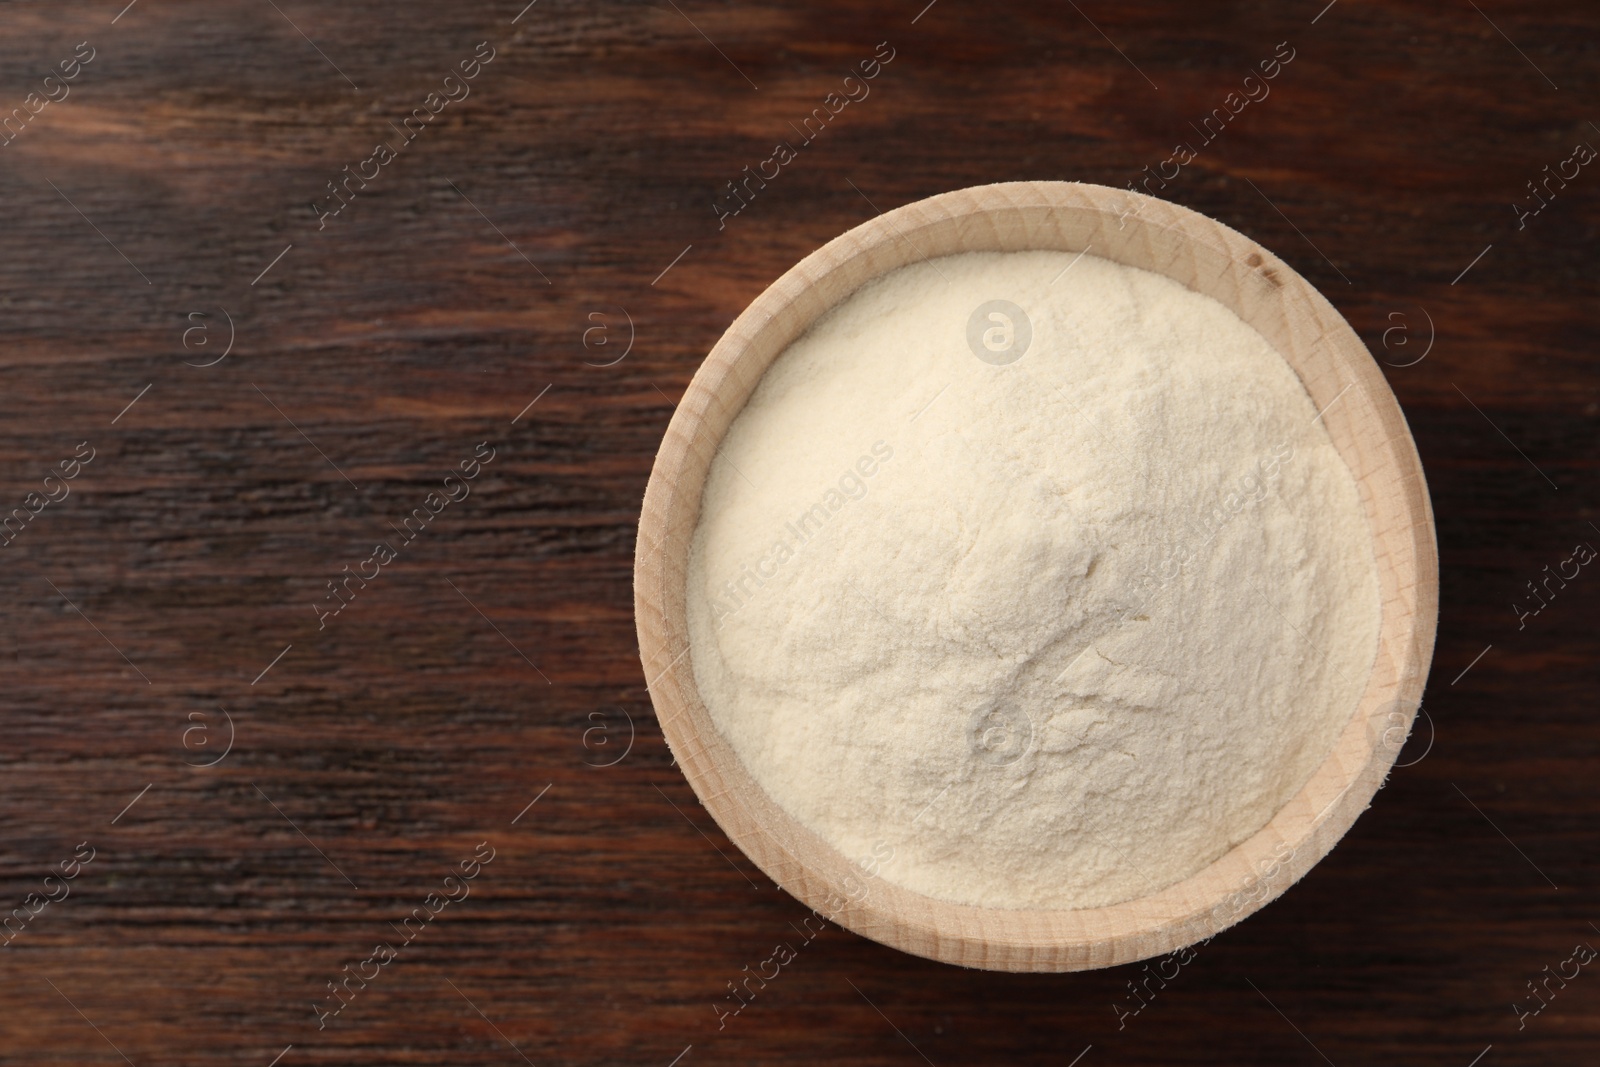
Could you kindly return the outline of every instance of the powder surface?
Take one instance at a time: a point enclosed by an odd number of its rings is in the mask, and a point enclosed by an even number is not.
[[[1191,875],[1261,828],[1309,778],[1354,712],[1376,652],[1380,607],[1372,542],[1355,484],[1297,376],[1266,340],[1221,304],[1161,276],[1086,254],[969,253],[912,265],[869,284],[818,321],[770,366],[713,460],[689,557],[689,622],[694,678],[715,724],[768,795],[822,838],[892,883],[950,902],[1005,908],[1089,908],[1146,895]]]

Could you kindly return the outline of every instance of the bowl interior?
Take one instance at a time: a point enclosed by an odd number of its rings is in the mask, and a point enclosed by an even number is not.
[[[1007,183],[941,194],[877,217],[828,243],[778,279],[737,318],[704,361],[670,423],[652,472],[641,516],[635,571],[636,620],[645,675],[664,735],[701,801],[729,837],[776,882],[826,919],[906,952],[965,966],[1018,971],[1067,971],[1126,963],[1172,951],[1230,926],[1280,894],[1332,848],[1378,790],[1410,728],[1431,659],[1437,610],[1437,560],[1431,511],[1418,455],[1397,402],[1362,342],[1327,300],[1287,265],[1248,238],[1189,209],[1132,192],[1076,183]],[[1012,910],[981,908],[940,902],[869,875],[782,810],[751,777],[714,725],[695,687],[690,661],[685,597],[688,555],[709,464],[724,434],[771,362],[819,317],[866,282],[907,264],[959,251],[1082,251],[1161,274],[1223,303],[1264,336],[1298,374],[1358,486],[1377,558],[1381,611],[1378,654],[1362,698],[1329,756],[1267,826],[1194,875],[1159,892],[1116,905],[1084,910]]]

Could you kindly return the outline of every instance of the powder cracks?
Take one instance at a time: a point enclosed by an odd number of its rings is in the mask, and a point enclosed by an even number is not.
[[[800,822],[847,855],[889,835],[900,854],[880,877],[907,890],[974,907],[1092,909],[1182,880],[1258,830],[1313,773],[1352,714],[1378,646],[1380,606],[1376,565],[1356,483],[1299,378],[1268,342],[1228,308],[1167,278],[1089,254],[1076,261],[1070,287],[1047,288],[1077,258],[1067,253],[957,254],[905,268],[858,290],[776,359],[725,437],[703,497],[691,545],[688,614],[695,681],[713,723],[767,794]],[[860,441],[894,437],[893,479],[800,562],[785,518],[809,510]],[[1038,291],[1042,321],[1072,323],[1073,344],[1042,328],[1021,365],[974,367],[966,330],[971,310],[1000,294]],[[984,390],[947,390],[939,420],[906,421],[905,397],[937,392],[945,358],[983,375]],[[1091,423],[1116,413],[1131,440],[1158,442],[1165,476],[1141,476]],[[1113,617],[1164,577],[1186,583],[1181,607],[1123,627]],[[1077,388],[1085,400],[1082,418],[1067,418],[1057,394]],[[1029,456],[1027,479],[1011,478],[994,456]],[[1202,566],[1228,581],[1189,581]],[[974,788],[942,793],[957,773]],[[764,484],[745,493],[734,469]],[[1069,743],[1093,722],[1093,745]],[[728,577],[742,606],[729,613]]]

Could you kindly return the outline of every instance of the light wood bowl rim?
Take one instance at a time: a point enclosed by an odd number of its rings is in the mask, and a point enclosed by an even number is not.
[[[644,499],[635,560],[635,606],[641,661],[663,734],[696,795],[730,839],[773,880],[826,919],[909,953],[965,966],[1014,971],[1071,971],[1126,963],[1170,952],[1213,935],[1264,906],[1310,870],[1350,828],[1383,783],[1412,723],[1431,661],[1437,616],[1438,574],[1433,518],[1420,460],[1398,402],[1364,344],[1324,296],[1271,252],[1231,228],[1181,206],[1137,193],[1081,183],[1019,181],[947,192],[879,215],[829,242],[785,273],[747,307],[708,354],[675,411],[655,461]],[[1100,909],[1030,911],[978,908],[935,900],[864,873],[788,815],[756,784],[711,720],[694,686],[684,605],[688,548],[711,455],[767,365],[817,316],[869,280],[900,266],[955,251],[1045,249],[1076,252],[1086,247],[1110,259],[1149,269],[1216,297],[1261,331],[1295,369],[1319,410],[1332,403],[1323,421],[1360,486],[1378,562],[1382,608],[1378,656],[1361,701],[1327,759],[1266,826],[1199,872],[1159,892]]]

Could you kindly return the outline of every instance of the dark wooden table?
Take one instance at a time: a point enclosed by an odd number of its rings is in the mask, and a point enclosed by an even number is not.
[[[1600,176],[1573,148],[1600,144],[1595,8],[1581,3],[1004,3],[589,3],[512,0],[455,4],[68,0],[6,4],[0,15],[0,195],[0,509],[23,509],[5,528],[4,691],[0,699],[0,897],[13,916],[0,955],[0,1060],[8,1064],[1060,1064],[1580,1064],[1600,1049],[1600,976],[1569,961],[1578,943],[1597,945],[1595,712],[1599,578],[1585,566],[1535,615],[1530,591],[1585,542],[1597,545],[1596,207]],[[1259,238],[1323,289],[1380,357],[1417,435],[1437,513],[1443,572],[1439,645],[1420,723],[1387,787],[1337,850],[1277,903],[1215,940],[1122,1027],[1138,966],[1061,977],[975,973],[911,958],[831,927],[720,1032],[713,1004],[807,913],[729,846],[673,766],[650,709],[634,641],[630,580],[637,510],[660,434],[699,360],[742,307],[804,253],[879,211],[950,188],[1019,178],[1124,184],[1176,172],[1159,192]],[[894,58],[734,216],[726,186],[765,160],[883,42]],[[1288,53],[1265,98],[1238,105],[1250,71]]]

